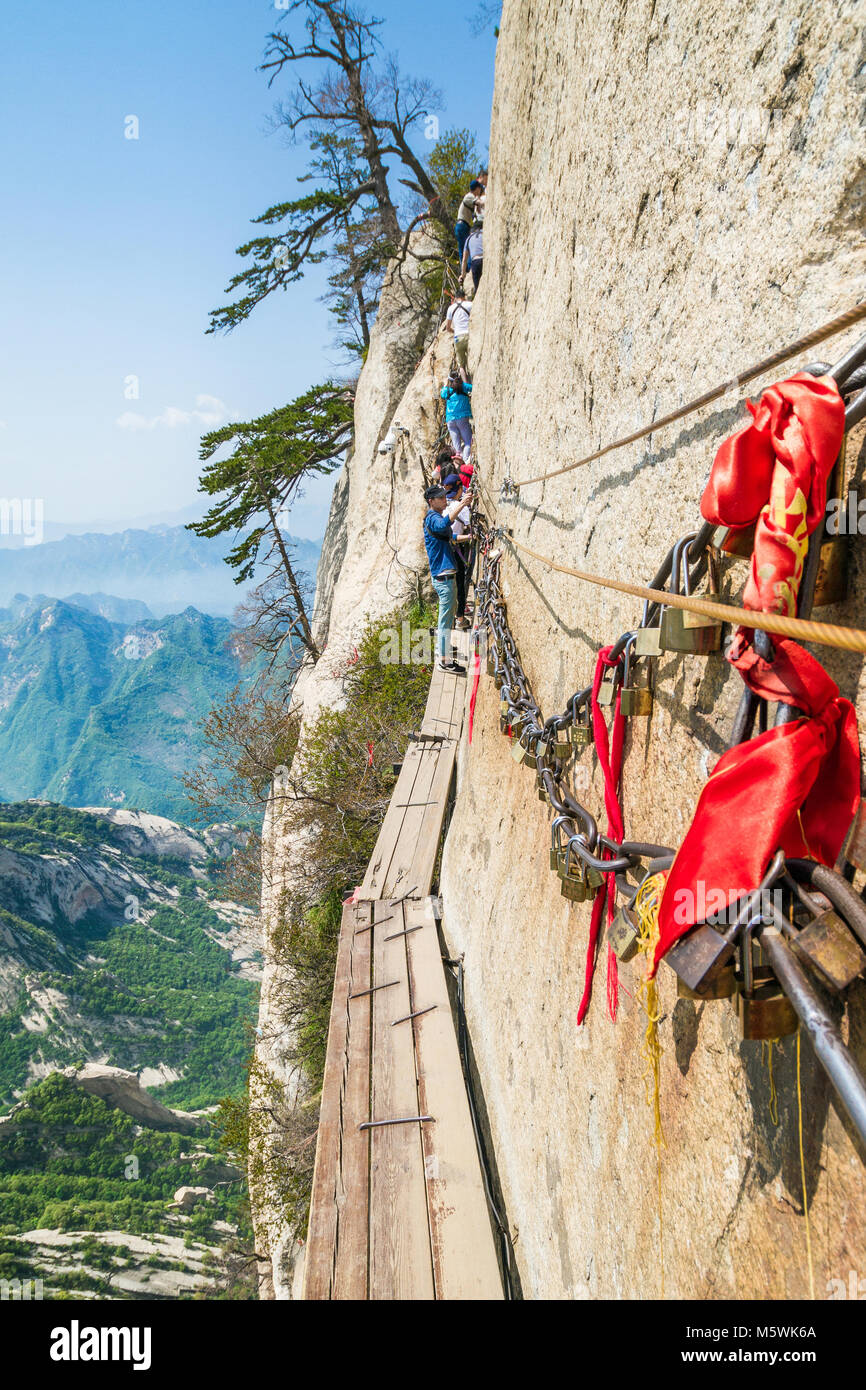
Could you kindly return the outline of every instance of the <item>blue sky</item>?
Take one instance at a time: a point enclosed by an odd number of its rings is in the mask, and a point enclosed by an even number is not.
[[[263,303],[249,321],[227,336],[205,335],[209,310],[224,302],[228,279],[241,265],[233,250],[251,235],[250,219],[274,202],[293,196],[306,154],[269,130],[269,116],[290,80],[271,90],[257,69],[266,36],[286,15],[265,0],[81,0],[73,6],[4,5],[0,67],[0,120],[5,133],[4,196],[0,207],[2,326],[0,349],[0,497],[43,498],[46,525],[151,518],[181,511],[197,503],[198,436],[227,417],[249,418],[282,403],[328,373],[335,361],[327,312],[317,300],[324,278],[318,275]],[[440,127],[469,126],[486,154],[496,41],[490,29],[476,38],[469,22],[475,3],[381,0],[369,9],[386,21],[381,34],[405,71],[430,78],[446,97]],[[291,529],[311,537],[320,532],[328,498],[324,486],[301,506]],[[124,138],[128,116],[138,117],[139,139]]]

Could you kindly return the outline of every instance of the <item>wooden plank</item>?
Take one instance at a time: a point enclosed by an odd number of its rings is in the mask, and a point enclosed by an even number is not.
[[[367,1289],[369,1137],[357,1127],[369,1114],[369,1083],[371,1010],[369,997],[349,1000],[349,995],[370,986],[371,945],[369,932],[357,931],[372,918],[369,904],[344,904],[338,950],[321,1105],[305,1263],[303,1297],[310,1300],[366,1298]]]
[[[426,795],[416,791],[417,778],[425,769],[425,759],[430,755],[423,744],[411,744],[408,750],[372,855],[358,896],[363,900],[379,899],[384,896],[382,890],[400,841],[405,815],[405,804],[418,799],[425,799]]]
[[[408,905],[407,926],[425,925],[406,936],[411,986],[415,1010],[436,1009],[422,1013],[413,1021],[419,1100],[422,1112],[436,1115],[436,1124],[422,1126],[435,1297],[446,1300],[501,1300],[503,1292],[494,1236],[490,1220],[438,938],[430,899]]]
[[[421,1300],[434,1298],[428,1214],[421,1130],[431,1126],[414,1123],[376,1127],[370,1131],[370,1253],[369,1298],[377,1300]],[[377,991],[373,996],[372,1092],[371,1118],[377,1120],[419,1115],[412,1027],[412,1022],[392,1024],[412,1011],[406,945],[408,938],[394,935],[405,925],[405,904],[374,903],[375,916],[396,919],[374,929],[373,960],[374,984],[397,980],[397,985]]]

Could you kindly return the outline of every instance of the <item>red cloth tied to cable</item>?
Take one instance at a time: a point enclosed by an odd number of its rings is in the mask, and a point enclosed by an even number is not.
[[[779,700],[802,709],[807,717],[772,729],[724,753],[701,793],[693,821],[667,877],[659,912],[660,935],[652,966],[653,974],[665,952],[697,922],[697,901],[707,902],[712,890],[722,890],[727,901],[758,886],[777,848],[792,857],[808,857],[832,866],[840,851],[860,799],[860,754],[855,710],[817,660],[790,639],[775,639],[775,659],[771,665],[758,656],[741,630],[729,656],[752,691],[768,700]],[[697,882],[703,881],[704,894],[695,894]]]
[[[825,510],[827,483],[840,450],[844,431],[844,404],[833,379],[799,373],[766,389],[757,404],[746,402],[754,420],[720,446],[700,505],[706,521],[740,530],[757,522],[750,574],[743,598],[744,607],[793,617],[810,534],[815,530]]]
[[[619,797],[622,770],[625,721],[620,708],[620,689],[617,688],[610,744],[608,738],[608,730],[598,702],[598,694],[605,669],[619,665],[623,659],[622,654],[611,661],[612,645],[599,651],[591,694],[591,709],[594,742],[604,782],[605,805],[607,813],[607,834],[620,842],[624,836],[624,822]],[[613,919],[616,890],[615,875],[605,874],[603,884],[598,890],[593,903],[587,949],[584,988],[577,1015],[577,1026],[582,1025],[590,1005],[594,969],[604,909],[607,904],[608,925]],[[618,972],[616,955],[608,945],[607,958],[607,996],[609,1016],[615,1022],[618,1004]]]

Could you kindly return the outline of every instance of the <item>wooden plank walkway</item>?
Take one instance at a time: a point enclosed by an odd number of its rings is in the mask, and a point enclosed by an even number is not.
[[[448,992],[431,887],[466,699],[466,678],[434,670],[422,733],[442,733],[445,740],[410,745],[358,901],[344,905],[333,996],[304,1275],[304,1299],[430,1300],[502,1299],[503,1291]]]

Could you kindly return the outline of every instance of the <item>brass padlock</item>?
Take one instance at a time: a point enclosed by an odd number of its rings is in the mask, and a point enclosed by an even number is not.
[[[563,825],[569,823],[570,818],[563,815],[557,815],[553,820],[551,827],[550,867],[552,871],[559,873],[561,865],[564,870],[565,852],[561,840],[561,829]]]
[[[659,645],[661,650],[703,655],[719,650],[721,643],[722,622],[676,608],[664,607],[661,614],[659,633]],[[680,539],[674,550],[671,579],[671,593],[679,594],[680,570],[682,574],[684,596],[690,596],[690,582],[688,558],[688,547],[696,537],[696,532]]]
[[[529,765],[534,764],[535,760],[535,754],[531,751],[523,740],[523,734],[522,732],[515,737],[511,747],[511,755],[516,764]]]
[[[595,741],[591,720],[589,699],[591,695],[591,687],[587,687],[572,699],[572,723],[570,729],[570,741],[573,747],[581,752]]]
[[[866,955],[842,919],[832,908],[821,912],[804,893],[802,897],[813,914],[813,920],[800,930],[792,942],[794,949],[816,972],[825,984],[837,992],[843,992],[866,968]]]
[[[589,895],[589,890],[586,875],[586,871],[582,861],[572,850],[572,844],[570,840],[563,854],[560,858],[558,872],[561,879],[561,895],[573,902],[584,902]]]
[[[616,677],[618,668],[614,668],[610,675],[605,676],[600,685],[597,698],[597,702],[600,707],[609,707],[613,706],[615,699],[617,685],[617,681]]]
[[[620,961],[627,962],[637,954],[640,937],[640,931],[636,913],[630,907],[623,905],[619,909],[608,929],[607,936],[608,943]]]
[[[620,694],[620,713],[626,717],[648,717],[653,713],[653,694],[651,688],[630,685],[632,656],[636,642],[636,634],[626,643],[622,687]]]
[[[653,627],[643,626],[636,631],[635,650],[636,656],[646,658],[656,658],[661,654],[660,635],[660,627]]]

